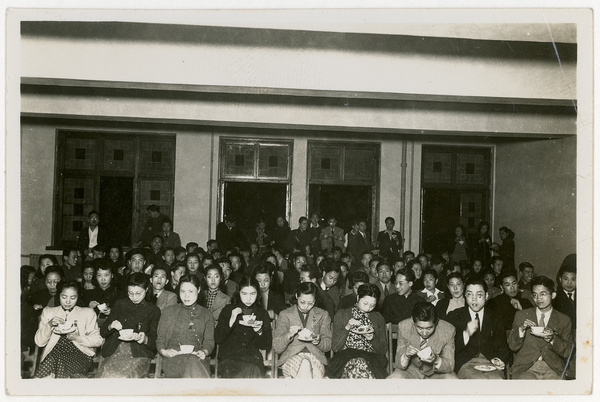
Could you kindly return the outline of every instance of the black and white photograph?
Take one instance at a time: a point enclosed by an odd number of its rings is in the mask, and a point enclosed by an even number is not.
[[[283,8],[272,2],[181,2],[91,2],[82,6],[58,2],[7,3],[5,10],[5,257],[5,386],[7,395],[170,395],[339,396],[370,395],[590,395],[593,391],[593,360],[594,9],[584,2],[554,7],[505,5],[484,9],[469,1],[462,8],[418,5],[293,2]]]

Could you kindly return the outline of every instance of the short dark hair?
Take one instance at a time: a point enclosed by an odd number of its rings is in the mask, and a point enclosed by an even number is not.
[[[173,226],[173,223],[171,219],[167,217],[166,217],[162,220],[161,224],[168,223],[172,226]]]
[[[199,248],[199,244],[196,242],[188,242],[185,247],[186,250],[191,247],[197,248],[198,246]]]
[[[308,272],[309,274],[309,278],[312,279],[318,279],[320,276],[320,272],[318,268],[316,266],[312,265],[303,265],[300,270],[300,272]]]
[[[38,263],[41,264],[42,260],[47,259],[49,259],[55,266],[59,265],[56,256],[49,254],[44,254],[40,256],[38,260]]]
[[[460,272],[453,272],[449,274],[446,279],[446,286],[449,286],[450,280],[455,278],[461,280],[461,281],[464,285],[465,281],[465,279],[464,278]]]
[[[432,265],[436,265],[444,263],[444,259],[438,254],[433,254],[430,260],[430,264]]]
[[[92,248],[92,252],[96,251],[97,252],[103,252],[104,254],[105,250],[104,246],[100,245],[97,245]]]
[[[467,280],[465,284],[465,293],[467,288],[467,287],[471,285],[479,285],[483,287],[485,293],[489,292],[488,291],[487,283],[483,280],[483,276],[481,277],[474,275],[476,276],[470,276]]]
[[[160,264],[158,265],[154,265],[151,271],[150,277],[152,278],[155,272],[159,270],[161,270],[165,272],[166,279],[169,281],[171,280],[171,277],[169,268],[165,265]]]
[[[530,268],[534,269],[534,267],[531,263],[527,262],[521,262],[519,265],[519,271],[521,271],[521,273],[524,269],[529,267]]]
[[[130,260],[131,259],[133,255],[138,254],[142,256],[143,256],[144,260],[146,260],[146,256],[144,252],[141,248],[135,248],[133,249],[132,249],[126,253],[126,260]]]
[[[147,210],[149,212],[160,212],[160,208],[157,205],[153,204],[149,206],[148,205]]]
[[[435,308],[431,303],[425,302],[419,302],[414,305],[411,316],[414,323],[419,321],[428,322],[432,322],[437,325],[439,318],[437,312]]]
[[[147,290],[149,286],[149,280],[147,275],[141,272],[138,272],[131,274],[127,282],[127,286],[137,286],[141,287],[145,290]]]
[[[430,275],[433,276],[436,281],[438,278],[438,272],[433,269],[425,269],[427,270],[423,271],[422,275],[423,279],[426,275]]]
[[[380,267],[384,266],[388,266],[388,269],[389,267],[391,272],[391,267],[389,263],[385,260],[381,260],[383,261],[379,261],[376,268],[377,272],[379,272]]]
[[[308,218],[305,216],[301,216],[298,221],[299,223],[300,224],[305,221],[308,221]]]
[[[366,296],[370,296],[375,298],[377,303],[378,302],[381,294],[381,292],[377,286],[373,284],[367,283],[365,283],[358,288],[357,293],[359,301],[362,298]]]
[[[91,210],[88,214],[87,217],[88,215],[88,219],[89,218],[94,214],[98,215],[98,217],[100,216],[99,212],[95,210]]]
[[[262,262],[264,263],[257,264],[254,268],[252,272],[252,277],[256,277],[256,275],[261,274],[268,274],[270,278],[271,277],[272,277],[275,270],[275,268],[272,263],[266,262]]]
[[[385,218],[384,222],[388,222],[386,221],[391,220],[395,225],[395,219],[393,217],[389,217],[389,216]]]
[[[518,279],[517,273],[515,269],[510,268],[508,269],[503,269],[500,274],[499,277],[499,279],[501,282],[506,278],[511,276],[515,278],[515,280]]]
[[[355,283],[360,282],[365,283],[369,283],[369,279],[368,274],[363,271],[357,271],[352,274],[352,275],[350,279],[350,286],[354,286]]]
[[[560,268],[557,275],[560,277],[565,273],[567,272],[571,273],[576,274],[576,266],[574,265],[568,264],[560,267]]]
[[[406,256],[410,255],[411,253],[414,257],[415,253],[413,251],[409,250],[405,251],[403,254],[403,258],[406,259]]]
[[[537,276],[532,279],[531,284],[531,286],[532,290],[534,286],[539,285],[546,287],[552,293],[556,291],[555,284],[551,279],[545,276]]]
[[[62,256],[64,257],[68,257],[72,251],[78,252],[77,248],[73,247],[68,247],[64,249],[63,250]]]
[[[405,277],[408,283],[409,282],[415,282],[416,278],[414,271],[413,272],[411,268],[403,268],[399,270],[398,270],[395,275],[395,279],[399,275],[401,275]]]
[[[330,259],[326,258],[320,262],[318,267],[321,272],[321,273],[336,272],[341,275],[341,270],[339,265],[340,264]]]
[[[496,261],[502,261],[504,264],[504,259],[502,257],[498,256],[495,256],[491,257],[491,265],[495,264]]]
[[[63,277],[64,279],[64,272],[60,266],[48,266],[44,274],[44,278],[46,278],[50,273],[54,273],[58,274],[61,278],[61,281]]]
[[[78,295],[78,300],[81,295],[82,291],[80,283],[78,281],[74,280],[63,281],[61,280],[57,285],[56,287],[57,291],[57,295],[61,293],[63,289],[70,288],[72,288],[76,290]]]
[[[300,295],[304,294],[305,295],[313,295],[316,300],[317,294],[317,287],[314,283],[310,282],[304,282],[299,284],[294,293],[294,295],[297,299]]]
[[[152,236],[152,243],[155,239],[159,238],[164,245],[164,241],[163,237],[159,234],[157,233]]]

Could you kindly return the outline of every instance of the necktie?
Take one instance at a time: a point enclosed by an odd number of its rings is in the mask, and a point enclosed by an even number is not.
[[[475,319],[477,322],[478,329],[481,330],[481,326],[480,322],[479,315],[477,312],[475,315]]]
[[[331,244],[332,250],[335,246],[335,233],[333,227],[331,230]]]
[[[384,298],[388,296],[389,296],[389,294],[388,285],[384,285]]]
[[[419,350],[421,350],[425,348],[427,344],[427,340],[425,339],[421,339]]]
[[[547,326],[545,324],[545,317],[544,313],[542,313],[538,322],[538,326],[543,327]]]
[[[568,292],[567,294],[570,300],[573,300],[573,294],[572,292]]]

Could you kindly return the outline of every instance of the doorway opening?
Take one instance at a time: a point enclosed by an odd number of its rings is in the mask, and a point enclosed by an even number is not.
[[[288,185],[284,183],[237,182],[224,182],[223,199],[223,208],[224,216],[234,214],[238,217],[236,225],[249,240],[255,237],[255,229],[258,219],[264,219],[268,227],[273,227],[276,223],[277,216],[282,216],[288,219],[287,209],[288,201]]]
[[[102,176],[100,179],[99,204],[99,210],[101,217],[101,223],[110,235],[111,241],[121,245],[126,245],[131,244],[131,239],[133,215],[133,177],[122,177]]]
[[[311,184],[309,187],[309,213],[318,212],[322,218],[326,220],[331,216],[335,216],[337,220],[337,226],[343,228],[346,233],[351,230],[353,221],[358,218],[366,219],[368,228],[370,228],[372,223],[373,205],[373,186],[341,185],[331,185]]]

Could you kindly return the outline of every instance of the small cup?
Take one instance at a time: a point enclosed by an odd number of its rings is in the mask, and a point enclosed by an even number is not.
[[[418,355],[420,359],[425,359],[429,358],[432,354],[432,350],[429,346],[419,351],[417,354]]]
[[[242,321],[245,323],[249,323],[249,321],[250,321],[254,318],[253,315],[242,315]]]
[[[106,303],[101,303],[103,304],[99,304],[97,307],[99,311],[103,311],[108,307]]]
[[[531,331],[532,334],[536,336],[543,336],[544,334],[545,327],[539,326],[535,326],[537,327],[530,327]]]
[[[57,325],[57,329],[62,332],[65,331],[69,330],[73,325],[73,322],[69,321],[65,321],[64,323],[60,324]]]
[[[123,329],[119,331],[119,333],[122,338],[129,339],[133,337],[134,330],[132,329]]]
[[[180,345],[180,350],[182,354],[189,354],[193,352],[194,350],[194,346],[192,345]]]

